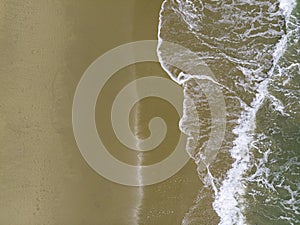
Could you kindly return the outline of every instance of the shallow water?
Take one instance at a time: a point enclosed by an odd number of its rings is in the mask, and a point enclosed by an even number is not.
[[[184,107],[184,114],[180,124],[181,130],[190,136],[187,146],[187,151],[197,164],[199,177],[207,187],[198,191],[199,195],[183,220],[182,224],[208,224],[207,215],[216,213],[220,219],[220,224],[299,224],[300,183],[298,178],[300,165],[299,156],[299,101],[299,15],[294,1],[213,1],[189,0],[175,1],[165,0],[162,6],[160,15],[159,34],[160,45],[158,51],[162,65],[172,79],[183,85],[185,98]],[[205,95],[205,87],[210,87],[213,82],[222,89],[226,106],[226,130],[222,146],[207,150],[210,133],[214,125],[210,119],[209,111],[214,111]],[[188,71],[202,63],[211,70],[213,75],[200,71],[189,74],[184,71],[179,72],[164,62],[171,57],[185,65]],[[167,41],[179,44],[190,50],[182,53],[166,51],[164,46]],[[196,53],[200,60],[184,61],[191,52]],[[213,209],[208,209],[203,213],[203,205],[213,204]],[[203,79],[203,75],[213,76],[213,81]],[[195,102],[196,108],[191,107],[191,102]],[[184,74],[184,81],[181,80],[180,74]],[[212,152],[214,150],[214,158],[210,160]]]

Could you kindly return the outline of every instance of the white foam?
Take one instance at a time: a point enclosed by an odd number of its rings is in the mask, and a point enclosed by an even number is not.
[[[233,159],[235,159],[231,169],[227,173],[226,179],[224,180],[220,189],[216,194],[215,200],[213,204],[214,208],[220,217],[221,220],[219,224],[222,225],[234,225],[232,224],[242,225],[246,224],[245,222],[245,218],[243,214],[243,204],[244,200],[242,197],[246,188],[243,185],[243,175],[249,167],[250,157],[249,148],[249,144],[253,141],[252,133],[255,128],[255,124],[256,114],[262,103],[265,96],[267,92],[267,83],[266,81],[260,84],[258,89],[258,93],[254,101],[252,102],[251,107],[244,106],[245,110],[242,114],[239,120],[239,125],[234,129],[234,133],[239,136],[234,140],[234,146],[231,151],[231,155]]]
[[[246,224],[245,218],[243,213],[245,202],[242,196],[245,192],[245,187],[243,183],[243,176],[250,166],[250,156],[249,147],[253,141],[253,134],[256,127],[256,115],[263,102],[266,97],[270,96],[267,90],[269,79],[265,79],[256,86],[256,96],[249,107],[241,102],[244,109],[239,119],[239,125],[232,131],[238,136],[234,141],[234,146],[231,150],[231,155],[234,160],[231,168],[227,173],[226,178],[223,182],[219,190],[214,184],[214,178],[208,168],[208,174],[207,178],[211,181],[211,184],[215,192],[215,200],[213,204],[214,209],[220,217],[220,225],[242,225]],[[271,76],[278,61],[285,51],[288,37],[288,35],[284,35],[277,44],[273,56],[273,66],[267,75]],[[295,0],[280,0],[280,8],[287,21],[288,20],[292,11],[296,4]],[[167,68],[165,68],[161,57],[160,60],[162,66],[174,81],[180,84],[184,83],[190,77],[182,76],[178,76],[183,78],[180,83],[175,77]],[[163,41],[161,37],[162,14],[160,14],[158,32],[159,47]],[[279,101],[277,101],[275,106],[278,111],[285,113]],[[239,62],[239,59],[229,57],[228,55],[223,55],[233,62]],[[162,12],[167,1],[165,0],[160,11]],[[252,62],[242,61],[242,64],[253,64]],[[192,1],[186,1],[190,4],[189,7],[192,7]],[[192,24],[194,29],[198,24]],[[194,13],[188,15],[193,18]],[[255,74],[256,71],[251,71]],[[190,19],[185,17],[184,19]]]
[[[258,86],[258,92],[250,107],[246,107],[244,112],[239,119],[240,124],[234,131],[238,136],[234,142],[234,146],[231,151],[231,155],[236,161],[232,164],[232,168],[228,171],[226,179],[223,182],[219,192],[216,193],[216,198],[213,205],[221,220],[219,225],[231,225],[235,224],[240,225],[246,224],[245,218],[243,214],[243,204],[244,200],[242,196],[245,191],[245,186],[243,186],[243,176],[246,170],[249,168],[250,158],[249,146],[253,140],[252,133],[256,126],[255,121],[257,112],[263,101],[269,94],[267,88],[268,83],[270,79],[267,79]],[[277,44],[273,56],[273,66],[268,74],[271,78],[274,69],[280,58],[283,54],[286,48],[288,35],[284,35]],[[295,1],[289,0],[280,0],[280,6],[287,20],[289,18],[290,14],[295,6]],[[282,110],[279,103],[276,109]]]
[[[283,9],[283,13],[287,20],[288,20],[292,12],[296,5],[297,4],[295,0],[279,0],[280,4],[279,6],[282,11]]]

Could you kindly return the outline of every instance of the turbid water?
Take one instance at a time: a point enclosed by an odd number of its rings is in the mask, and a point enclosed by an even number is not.
[[[210,224],[205,214],[209,215],[209,210],[203,211],[203,205],[210,201],[214,210],[220,218],[219,224],[225,225],[240,224],[300,224],[300,190],[299,175],[300,171],[299,138],[300,130],[299,109],[300,103],[299,84],[299,6],[293,1],[209,1],[193,0],[171,1],[165,0],[160,11],[159,33],[160,45],[157,53],[161,55],[161,64],[173,79],[185,87],[185,114],[181,122],[181,130],[191,137],[186,149],[198,166],[199,177],[207,187],[200,190],[197,199],[183,220],[182,224]],[[207,160],[210,153],[206,150],[212,124],[203,113],[209,106],[203,94],[203,71],[185,74],[183,83],[176,69],[164,63],[169,56],[184,61],[189,52],[168,52],[163,48],[166,41],[177,43],[184,46],[194,53],[210,68],[214,75],[214,80],[222,89],[226,105],[227,128],[223,143],[214,161]],[[184,63],[190,68],[197,67],[198,61],[190,60]],[[192,113],[191,100],[199,105],[197,114]],[[198,120],[203,121],[198,125]]]
[[[249,224],[254,225],[281,225],[300,224],[300,118],[299,23],[300,3],[290,0],[240,0],[236,1],[180,0],[75,1],[71,0],[33,1],[0,0],[0,45],[1,49],[0,104],[0,223],[9,225],[48,224],[84,225],[89,224],[120,225],[217,225]],[[90,168],[78,150],[73,133],[71,116],[73,96],[78,83],[87,67],[102,54],[122,44],[145,39],[159,40],[158,52],[160,63],[143,63],[129,66],[115,73],[99,95],[95,118],[99,134],[103,140],[107,141],[112,155],[128,164],[139,165],[137,154],[121,146],[111,131],[109,108],[119,90],[131,81],[144,76],[159,76],[178,83],[182,88],[184,97],[182,119],[177,114],[171,115],[173,109],[157,99],[146,99],[133,108],[129,122],[139,136],[143,138],[148,136],[147,122],[150,118],[158,115],[162,117],[169,128],[162,152],[158,149],[145,155],[143,163],[150,164],[167,157],[176,143],[180,130],[189,137],[187,145],[181,151],[187,151],[191,159],[181,170],[169,179],[155,185],[139,187],[124,186],[105,179]],[[163,51],[166,41],[185,47],[185,52]],[[165,63],[165,57],[181,63],[187,71],[180,70]],[[212,140],[212,133],[216,134]]]

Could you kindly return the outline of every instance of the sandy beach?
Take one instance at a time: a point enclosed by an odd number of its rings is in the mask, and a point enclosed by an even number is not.
[[[139,1],[128,0],[108,1],[74,1],[70,0],[56,1],[30,1],[0,0],[1,21],[0,26],[1,65],[0,90],[1,101],[0,108],[0,127],[1,131],[0,154],[0,224],[12,225],[45,224],[50,225],[90,225],[94,224],[113,225],[138,225],[181,224],[184,215],[191,207],[201,185],[196,173],[196,167],[191,160],[179,173],[162,183],[144,187],[132,187],[120,185],[107,180],[92,170],[80,154],[73,135],[72,124],[72,106],[73,96],[77,85],[86,68],[98,57],[114,47],[129,42],[147,39],[157,39],[158,15],[162,1],[145,0]],[[140,74],[160,74],[166,76],[158,64],[149,64],[128,67],[119,72],[135,78]],[[97,126],[101,126],[101,118],[96,113]],[[159,160],[160,154],[156,155],[148,160]],[[97,112],[103,107],[97,105]],[[208,224],[215,224],[210,218]],[[172,145],[172,140],[168,143]]]

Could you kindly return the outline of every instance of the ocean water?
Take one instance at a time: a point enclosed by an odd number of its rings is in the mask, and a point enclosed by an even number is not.
[[[190,209],[182,220],[182,225],[203,224],[240,225],[244,224],[271,225],[300,224],[300,57],[299,39],[300,35],[300,3],[292,0],[221,0],[165,0],[161,6],[158,37],[159,41],[158,52],[161,65],[174,81],[182,85],[185,99],[183,103],[184,113],[179,125],[181,130],[189,136],[186,150],[197,165],[199,177],[204,184]],[[182,52],[166,50],[167,41],[183,46],[188,51]],[[188,73],[166,63],[170,57],[194,73]],[[190,60],[187,54],[196,54],[199,60]],[[194,68],[200,65],[205,68],[197,73]],[[218,132],[225,124],[224,132]]]

